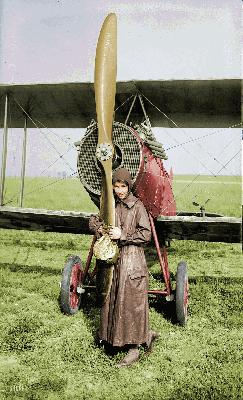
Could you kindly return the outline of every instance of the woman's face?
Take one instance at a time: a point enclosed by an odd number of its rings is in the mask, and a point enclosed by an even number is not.
[[[123,199],[125,199],[127,197],[128,193],[128,185],[124,182],[120,182],[118,181],[114,183],[113,186],[114,191],[118,198]]]

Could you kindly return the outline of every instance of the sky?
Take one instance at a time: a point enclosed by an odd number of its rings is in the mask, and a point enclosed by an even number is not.
[[[137,79],[177,79],[189,78],[196,79],[240,77],[240,48],[241,6],[239,0],[206,0],[202,1],[192,0],[144,0],[138,1],[128,0],[1,0],[1,82],[24,82],[93,81],[94,57],[99,30],[106,15],[110,12],[116,12],[118,20],[118,80]]]
[[[93,81],[95,52],[97,40],[103,20],[109,12],[116,12],[118,20],[118,61],[117,80],[144,79],[198,79],[241,78],[240,53],[241,3],[237,0],[175,0],[171,1],[163,0],[120,1],[116,0],[2,0],[0,7],[1,29],[0,54],[0,83],[66,82],[81,81]],[[218,174],[233,175],[241,173],[240,153],[241,129],[163,129],[156,128],[154,132],[158,140],[163,143],[169,158],[165,165],[168,169],[172,166],[175,173]],[[57,176],[63,173],[72,174],[76,169],[76,151],[72,144],[85,133],[80,129],[41,131],[30,129],[28,133],[27,166],[26,175],[48,174]],[[9,142],[11,149],[8,154],[7,175],[20,175],[21,150],[23,130],[9,129]],[[182,144],[198,137],[203,137],[190,144]],[[64,153],[63,160],[55,160]],[[53,150],[51,140],[58,151]],[[221,167],[227,163],[226,169]]]

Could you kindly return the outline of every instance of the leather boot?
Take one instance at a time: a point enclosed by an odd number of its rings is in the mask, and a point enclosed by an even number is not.
[[[146,354],[150,354],[152,352],[153,348],[154,341],[158,339],[160,336],[160,334],[158,332],[150,330],[149,333],[149,339],[147,345]]]
[[[134,362],[138,361],[139,357],[139,351],[138,347],[130,348],[127,354],[117,365],[118,368],[127,367],[134,363]]]

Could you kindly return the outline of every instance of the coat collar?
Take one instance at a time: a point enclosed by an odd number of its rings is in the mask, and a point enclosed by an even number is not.
[[[132,208],[134,205],[138,200],[137,196],[136,198],[132,193],[129,193],[127,197],[123,200],[117,199],[117,202],[120,203],[121,203],[125,204],[128,208]]]

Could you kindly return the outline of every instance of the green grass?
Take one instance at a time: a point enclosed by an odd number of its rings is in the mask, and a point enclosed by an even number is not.
[[[238,176],[220,176],[216,177],[208,176],[200,176],[194,181],[195,176],[187,175],[178,175],[174,177],[173,185],[173,189],[176,200],[177,209],[181,211],[199,211],[199,207],[194,206],[191,202],[196,201],[200,206],[205,204],[206,200],[210,199],[206,206],[206,211],[211,212],[220,213],[224,215],[241,217],[241,178]],[[57,180],[57,178],[26,178],[25,189],[24,207],[71,210],[91,212],[98,211],[92,202],[77,178],[69,179]],[[6,205],[17,206],[19,201],[20,178],[8,178],[6,182],[6,192],[5,199]]]
[[[80,255],[84,263],[91,241],[91,236],[6,230],[1,229],[0,233],[1,313],[0,398],[8,400],[23,399],[53,399],[136,400],[144,399],[187,400],[201,399],[234,400],[243,398],[242,387],[242,287],[243,279],[241,246],[237,244],[214,243],[185,241],[172,241],[168,250],[168,255],[173,287],[175,284],[176,267],[180,260],[186,260],[188,265],[190,290],[188,325],[184,328],[175,324],[173,306],[159,298],[150,297],[150,322],[152,327],[161,333],[161,337],[154,347],[154,352],[148,357],[142,352],[140,362],[127,369],[118,370],[114,365],[124,356],[121,351],[113,357],[97,346],[94,339],[99,320],[99,310],[92,294],[87,294],[80,311],[73,317],[64,316],[59,309],[59,284],[65,260],[70,254]],[[57,186],[33,198],[26,206],[88,211],[95,210],[77,180],[64,181],[62,189]],[[146,248],[146,254],[149,267],[151,288],[163,288],[155,248]],[[233,198],[229,201],[229,194],[224,191],[224,199],[218,202],[223,214],[227,203],[231,204],[231,215],[238,216],[238,203],[234,205]],[[199,184],[203,193],[210,190],[212,184]],[[176,177],[175,185],[185,185],[183,177]]]
[[[92,212],[96,212],[97,208],[93,203],[85,190],[77,178],[71,178],[62,180],[55,178],[26,178],[25,187],[24,203],[23,206],[27,208],[29,207],[61,210],[68,210]],[[19,206],[20,178],[8,178],[6,181],[6,185],[5,204],[11,206]]]
[[[223,214],[223,215],[239,217],[241,216],[241,177],[237,176],[219,176],[215,177],[209,176],[200,176],[195,179],[195,177],[190,175],[184,175],[178,176],[178,175],[174,177],[174,182],[173,186],[178,210],[187,211],[199,211],[199,207],[195,207],[192,203],[194,201],[200,205],[204,205],[207,200],[210,199],[205,206],[206,211]]]

